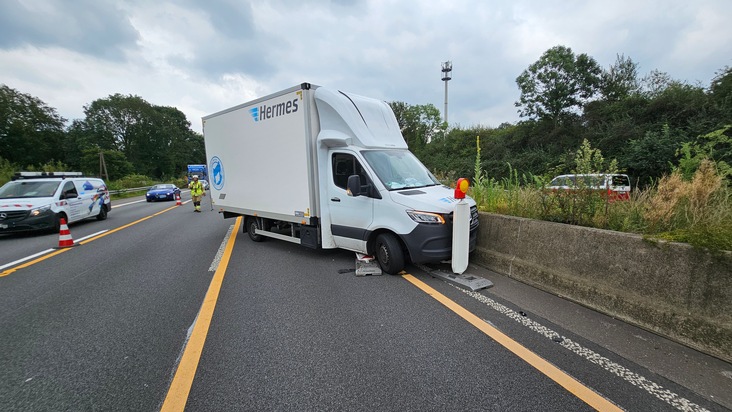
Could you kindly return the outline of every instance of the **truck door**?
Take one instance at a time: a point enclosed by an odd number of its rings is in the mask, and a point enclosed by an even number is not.
[[[346,189],[348,177],[352,175],[360,175],[362,185],[372,184],[371,180],[361,164],[352,153],[342,152],[333,152],[331,156],[331,163],[328,186],[328,195],[331,223],[331,231],[337,247],[366,253],[367,230],[370,226],[373,218],[374,199],[366,194],[355,196],[348,195]]]
[[[61,196],[66,201],[68,209],[67,208],[68,220],[69,222],[73,222],[82,218],[83,201],[80,197],[79,192],[73,181],[64,182]]]

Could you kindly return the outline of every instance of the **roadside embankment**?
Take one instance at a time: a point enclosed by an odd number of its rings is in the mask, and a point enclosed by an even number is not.
[[[486,213],[481,213],[477,248],[471,255],[472,262],[536,287],[579,303],[598,311],[644,328],[732,363],[732,252],[712,254],[684,244],[648,241],[638,235]]]

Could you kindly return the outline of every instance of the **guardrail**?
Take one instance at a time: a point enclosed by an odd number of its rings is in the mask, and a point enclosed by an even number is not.
[[[147,186],[135,188],[128,188],[116,190],[110,190],[108,191],[110,195],[114,195],[118,194],[134,192],[143,191],[147,191],[152,185],[151,186]],[[188,189],[184,187],[179,189],[183,190]]]
[[[131,192],[143,191],[147,191],[151,186],[146,186],[144,187],[134,188],[130,188],[115,190],[109,190],[109,194],[112,195]]]

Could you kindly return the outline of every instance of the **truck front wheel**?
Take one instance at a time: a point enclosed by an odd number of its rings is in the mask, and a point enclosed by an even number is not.
[[[264,236],[256,234],[256,230],[260,228],[259,223],[256,217],[248,217],[246,221],[246,229],[249,236],[252,241],[256,242],[260,242],[264,240]]]
[[[99,214],[97,215],[96,219],[101,221],[107,219],[107,214],[108,216],[106,205],[102,204],[104,205],[101,205]]]
[[[398,274],[400,272],[404,269],[405,261],[404,253],[401,247],[399,240],[393,234],[387,233],[383,233],[378,235],[375,242],[375,254],[381,268],[385,272],[392,275]]]

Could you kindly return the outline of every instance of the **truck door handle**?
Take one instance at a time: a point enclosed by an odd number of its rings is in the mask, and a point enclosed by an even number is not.
[[[330,201],[339,202],[340,202],[340,199],[336,197],[334,197],[330,199],[332,200]]]

